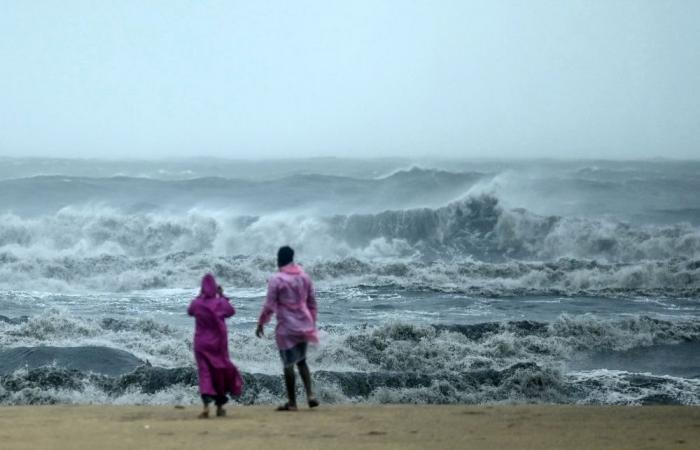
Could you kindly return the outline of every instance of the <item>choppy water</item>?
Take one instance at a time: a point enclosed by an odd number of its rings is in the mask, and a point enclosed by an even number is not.
[[[284,395],[273,341],[253,338],[253,330],[277,247],[289,243],[317,284],[324,341],[310,359],[320,397],[327,402],[539,402],[617,404],[663,403],[700,404],[700,177],[700,162],[632,162],[317,160],[270,162],[231,161],[107,162],[4,159],[0,173],[0,379],[0,403],[168,403],[197,401],[191,348],[192,321],[184,312],[204,271],[212,271],[233,298],[239,312],[230,325],[231,355],[246,375],[245,403],[275,403]]]

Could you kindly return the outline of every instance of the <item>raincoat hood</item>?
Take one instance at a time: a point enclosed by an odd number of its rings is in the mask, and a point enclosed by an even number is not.
[[[201,290],[202,296],[208,298],[212,298],[217,296],[217,289],[218,285],[213,275],[209,273],[203,277],[202,281]]]
[[[303,272],[302,267],[294,263],[290,263],[278,269],[280,270],[278,271],[288,274],[294,275],[299,274]]]

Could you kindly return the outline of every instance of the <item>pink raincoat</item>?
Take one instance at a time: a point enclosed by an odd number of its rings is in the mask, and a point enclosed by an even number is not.
[[[258,321],[258,325],[263,325],[270,321],[272,315],[276,314],[277,321],[276,330],[276,339],[277,345],[280,350],[290,349],[300,343],[305,342],[318,343],[318,333],[316,328],[317,308],[313,285],[309,276],[303,272],[302,268],[294,263],[281,267],[279,272],[272,276],[268,282],[267,297]]]
[[[228,393],[238,397],[242,392],[243,380],[238,370],[229,358],[227,331],[225,319],[234,315],[235,310],[226,297],[222,297],[217,294],[217,284],[211,273],[204,276],[200,295],[192,301],[188,309],[188,314],[195,317],[194,352],[198,370],[200,394],[214,396],[224,396]]]

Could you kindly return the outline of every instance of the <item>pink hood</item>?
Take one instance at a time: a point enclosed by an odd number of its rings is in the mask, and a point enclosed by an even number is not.
[[[290,263],[286,265],[279,268],[279,271],[287,274],[293,275],[297,275],[301,273],[302,273],[302,267],[294,263]]]
[[[217,289],[218,285],[214,277],[211,273],[207,273],[202,279],[201,290],[201,298],[213,298],[217,296]]]

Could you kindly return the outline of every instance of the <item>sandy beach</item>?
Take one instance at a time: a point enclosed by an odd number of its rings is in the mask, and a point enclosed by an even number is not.
[[[700,408],[694,407],[495,406],[328,406],[313,411],[303,410],[297,413],[275,413],[268,407],[229,407],[229,417],[197,421],[198,408],[191,406],[185,408],[138,406],[113,407],[91,406],[43,406],[39,407],[0,407],[0,441],[4,450],[37,449],[187,449],[223,446],[241,449],[285,448],[296,449],[483,449],[635,449],[696,449],[700,443]]]

